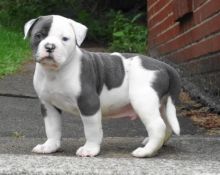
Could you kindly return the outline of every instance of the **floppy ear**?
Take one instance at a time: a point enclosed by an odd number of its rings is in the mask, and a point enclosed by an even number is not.
[[[24,28],[24,39],[25,39],[29,36],[30,32],[30,30],[34,24],[38,21],[39,18],[35,18],[37,19],[32,19],[25,23]]]
[[[76,38],[77,45],[80,46],[84,40],[85,39],[88,28],[84,25],[75,21],[70,19],[70,22],[74,30]]]

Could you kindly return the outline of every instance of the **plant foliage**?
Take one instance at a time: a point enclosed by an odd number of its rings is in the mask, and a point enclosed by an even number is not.
[[[116,10],[112,10],[108,7],[111,7],[111,3],[117,4],[122,4],[126,5],[128,3],[123,3],[123,1],[97,0],[98,1],[90,0],[65,0],[61,1],[55,0],[0,0],[0,25],[22,33],[24,24],[30,19],[35,18],[40,15],[57,14],[62,15],[68,17],[85,24],[88,28],[87,40],[101,44],[105,46],[109,46],[111,51],[136,52],[140,52],[144,53],[146,46],[146,26],[138,24],[138,20],[143,16],[143,13],[139,13],[135,12],[136,16],[135,14],[132,18],[130,13],[126,14]],[[134,0],[129,0],[130,4],[132,4]]]
[[[130,19],[125,17],[121,12],[117,12],[117,13],[114,20],[113,25],[112,41],[110,45],[110,50],[114,51],[116,50],[122,52],[132,52],[145,53],[146,51],[146,41],[147,33],[146,26],[136,24],[137,19],[142,15],[144,15],[140,13]]]

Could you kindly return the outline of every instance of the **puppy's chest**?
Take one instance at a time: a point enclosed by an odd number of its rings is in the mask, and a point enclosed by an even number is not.
[[[78,90],[75,86],[70,83],[56,82],[46,82],[42,88],[39,95],[40,97],[40,98],[54,106],[58,107],[59,108],[64,111],[69,112],[74,114],[78,114],[79,113],[78,110],[77,102]]]

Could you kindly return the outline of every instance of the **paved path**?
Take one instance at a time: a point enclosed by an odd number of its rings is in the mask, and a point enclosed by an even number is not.
[[[102,175],[107,174],[133,174],[137,175],[142,174],[153,174],[151,175],[160,174],[160,175],[167,174],[185,174],[183,175],[192,174],[220,174],[220,148],[219,150],[220,142],[220,137],[186,136],[172,138],[168,143],[168,144],[161,149],[157,157],[143,159],[133,158],[130,154],[131,151],[139,145],[143,138],[105,138],[101,155],[95,158],[79,158],[75,156],[75,151],[77,147],[83,143],[82,139],[77,140],[75,139],[64,139],[62,149],[60,152],[50,155],[38,155],[30,153],[30,148],[36,144],[43,141],[45,139],[37,139],[23,138],[19,139],[7,138],[0,138],[0,174],[61,174],[98,174]]]
[[[103,126],[105,139],[102,148],[101,155],[96,158],[79,158],[75,157],[75,152],[78,147],[83,144],[84,138],[82,123],[78,116],[73,116],[63,113],[63,135],[64,141],[61,150],[57,153],[50,155],[36,155],[29,152],[36,144],[41,143],[45,140],[45,134],[43,120],[40,114],[39,106],[39,102],[33,89],[32,80],[35,65],[31,62],[24,66],[23,70],[16,74],[8,76],[0,81],[0,174],[81,174],[220,174],[220,136],[209,136],[205,135],[205,130],[193,125],[189,119],[178,115],[182,132],[182,136],[171,139],[167,146],[163,147],[157,157],[148,159],[138,159],[131,157],[130,152],[138,146],[146,135],[146,132],[142,124],[139,120],[131,121],[125,118],[121,119],[103,119]]]

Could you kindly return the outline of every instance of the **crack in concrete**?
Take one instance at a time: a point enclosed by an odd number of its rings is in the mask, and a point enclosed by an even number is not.
[[[36,96],[31,95],[17,94],[4,93],[0,93],[0,96],[12,98],[18,98],[33,99],[38,99],[38,97]]]

